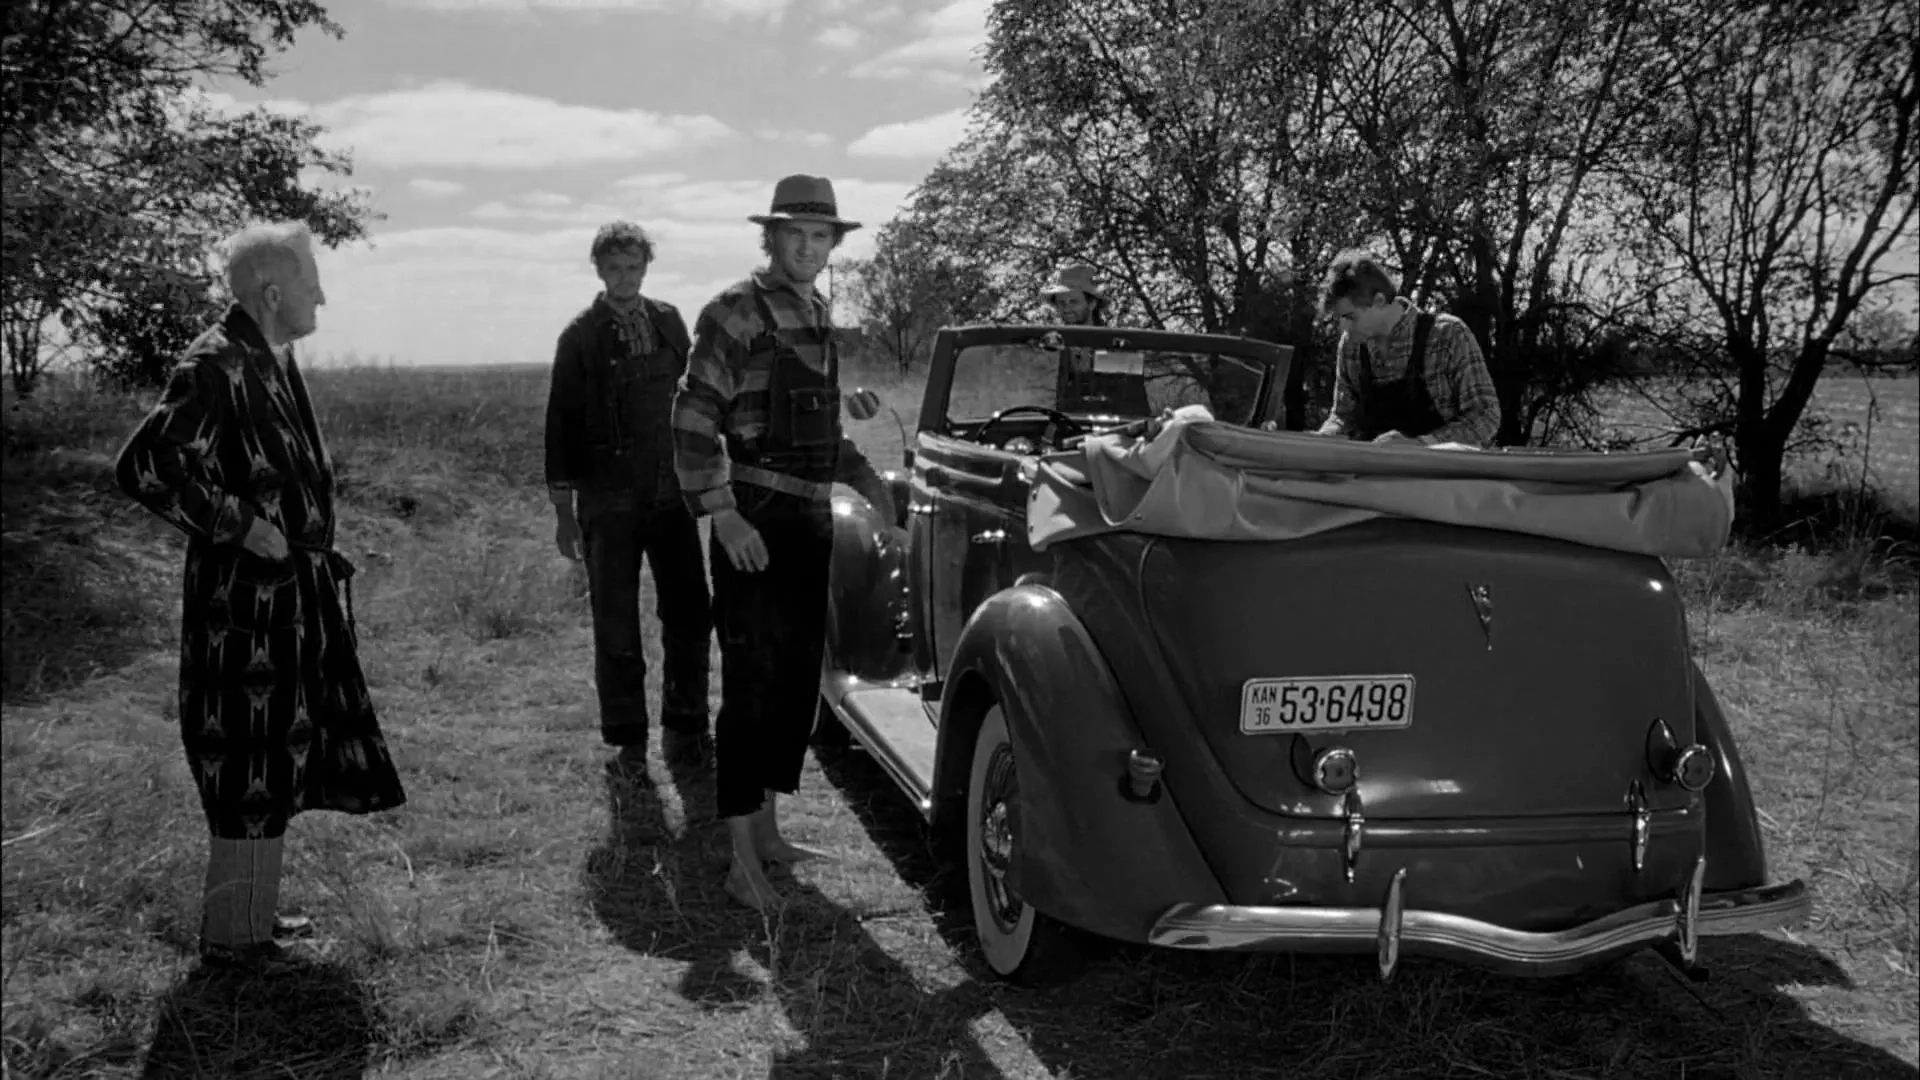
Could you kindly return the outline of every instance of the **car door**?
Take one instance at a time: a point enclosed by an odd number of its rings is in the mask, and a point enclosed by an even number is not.
[[[947,436],[923,433],[915,460],[915,501],[925,509],[915,512],[915,525],[924,541],[915,540],[915,550],[924,550],[926,561],[915,569],[919,579],[927,584],[922,613],[931,644],[932,675],[943,679],[962,628],[977,606],[1008,582],[1007,543],[1024,544],[1024,491],[1019,456]]]

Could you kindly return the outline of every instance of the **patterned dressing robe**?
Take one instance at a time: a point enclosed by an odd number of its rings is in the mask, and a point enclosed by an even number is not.
[[[183,745],[210,827],[222,839],[270,839],[283,835],[290,817],[306,809],[365,814],[396,808],[406,799],[379,727],[358,656],[350,589],[353,566],[334,550],[333,469],[291,348],[275,353],[252,318],[237,306],[192,345],[170,379],[163,398],[132,435],[115,464],[121,490],[188,534],[183,590],[179,708]],[[290,557],[282,563],[253,555],[240,546],[256,516],[276,526],[289,541]]]

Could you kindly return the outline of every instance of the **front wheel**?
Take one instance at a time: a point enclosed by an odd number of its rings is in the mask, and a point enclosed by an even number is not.
[[[975,927],[987,965],[995,974],[1011,982],[1032,986],[1065,980],[1076,974],[1082,957],[1072,930],[1025,903],[1014,893],[1008,879],[1017,842],[1018,780],[1012,745],[1001,708],[997,704],[989,710],[976,737],[969,776],[965,836],[969,891]]]

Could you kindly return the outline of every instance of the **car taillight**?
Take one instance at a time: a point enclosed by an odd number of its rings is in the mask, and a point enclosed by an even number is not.
[[[1717,763],[1711,751],[1698,743],[1687,747],[1678,754],[1672,766],[1671,780],[1690,793],[1704,790],[1711,782],[1717,770]]]
[[[1357,758],[1353,751],[1345,747],[1331,747],[1319,751],[1313,758],[1311,775],[1314,785],[1322,791],[1336,795],[1342,795],[1353,789],[1357,783],[1358,771]]]

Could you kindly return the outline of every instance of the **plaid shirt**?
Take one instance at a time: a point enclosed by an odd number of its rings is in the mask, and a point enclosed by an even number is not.
[[[828,305],[817,291],[803,297],[785,277],[768,268],[726,289],[706,305],[696,321],[694,343],[672,412],[676,470],[682,491],[696,516],[735,508],[730,463],[726,449],[727,436],[751,442],[768,432],[771,366],[764,357],[750,363],[748,344],[764,330],[831,329]],[[843,437],[833,464],[834,478],[864,491],[877,476],[861,452]],[[803,362],[818,372],[826,371],[826,351],[818,346],[795,346]],[[762,293],[778,327],[765,327],[754,292]]]
[[[1426,383],[1431,400],[1445,422],[1441,428],[1418,440],[1426,445],[1451,441],[1481,447],[1492,444],[1498,434],[1502,413],[1493,382],[1476,340],[1462,321],[1451,315],[1437,314],[1427,344],[1425,363]],[[1360,384],[1361,344],[1349,333],[1343,333],[1336,354],[1337,373],[1331,413],[1318,432],[1328,435],[1343,435],[1355,426]],[[1403,298],[1395,301],[1404,311],[1384,342],[1368,344],[1374,381],[1389,382],[1402,378],[1408,370],[1418,309]]]

